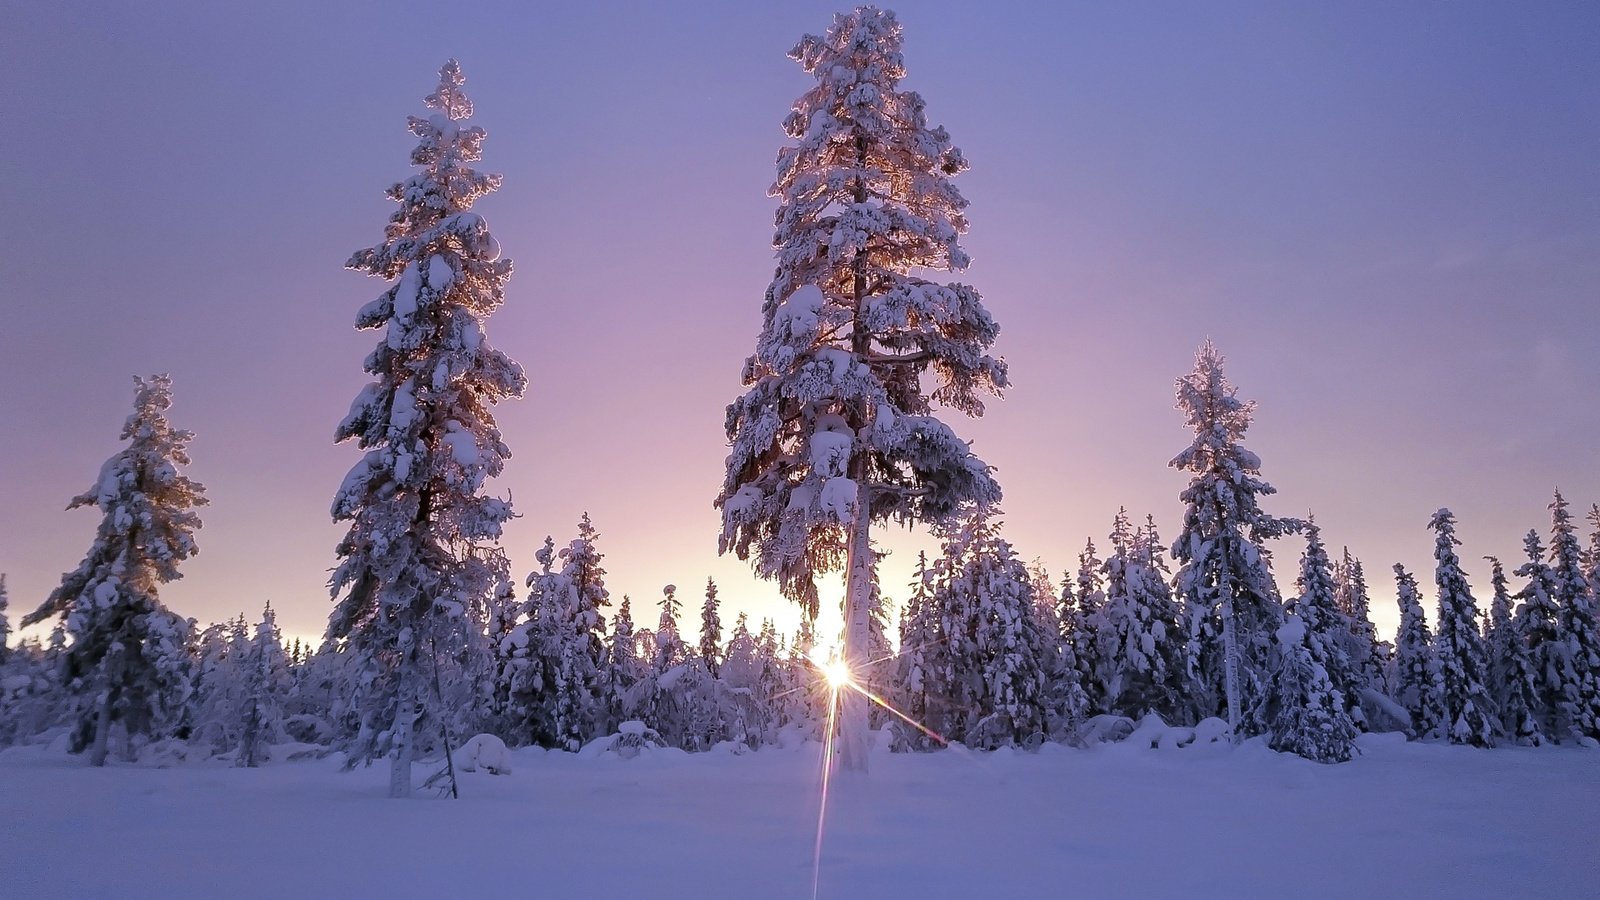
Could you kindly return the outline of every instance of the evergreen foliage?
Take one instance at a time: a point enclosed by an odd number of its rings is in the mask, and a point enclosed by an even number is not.
[[[825,36],[805,35],[790,54],[818,83],[797,100],[783,127],[793,143],[780,149],[772,194],[780,198],[773,243],[779,262],[763,302],[763,328],[741,378],[747,390],[726,411],[731,450],[717,506],[724,517],[719,549],[746,559],[815,617],[818,574],[847,568],[845,653],[848,666],[859,669],[869,659],[870,589],[875,562],[868,531],[873,520],[952,522],[965,505],[995,502],[1001,493],[988,468],[933,412],[935,402],[973,416],[984,411],[980,394],[997,393],[1007,385],[1005,364],[986,353],[999,331],[974,288],[928,281],[913,271],[960,271],[969,262],[957,239],[966,229],[965,200],[950,180],[968,165],[943,128],[928,126],[922,97],[899,86],[904,74],[901,26],[892,12],[864,6],[837,16]],[[866,701],[851,694],[840,713],[840,760],[847,769],[866,768]]]
[[[1536,747],[1545,741],[1540,724],[1540,703],[1529,644],[1520,627],[1522,620],[1514,618],[1512,601],[1503,567],[1496,557],[1484,557],[1491,563],[1493,596],[1485,641],[1491,698],[1498,708],[1504,733],[1517,743]]]
[[[698,648],[699,655],[712,677],[717,677],[721,662],[722,627],[719,612],[719,605],[716,586],[714,580],[708,577],[704,603],[702,607],[700,637]]]
[[[1137,720],[1153,712],[1167,721],[1172,723],[1184,717],[1185,669],[1178,622],[1180,614],[1167,585],[1164,561],[1153,521],[1136,533],[1123,509],[1117,515],[1111,537],[1111,554],[1104,564],[1105,590],[1094,630],[1097,647],[1096,694],[1104,699],[1104,711]]]
[[[1499,730],[1498,715],[1486,687],[1487,665],[1477,621],[1476,604],[1454,548],[1460,543],[1454,533],[1454,515],[1447,509],[1440,509],[1431,519],[1430,528],[1435,531],[1436,584],[1439,600],[1439,616],[1436,636],[1444,730],[1449,742],[1493,747],[1495,733]]]
[[[1406,571],[1402,565],[1396,564],[1394,568],[1397,584],[1400,622],[1395,641],[1394,672],[1390,679],[1395,689],[1395,699],[1407,709],[1411,722],[1411,736],[1420,740],[1440,736],[1444,721],[1441,678],[1432,635],[1425,617],[1415,577]]]
[[[1387,687],[1384,680],[1385,660],[1370,613],[1370,598],[1361,561],[1344,548],[1341,558],[1334,570],[1336,606],[1343,615],[1348,628],[1347,654],[1354,668],[1361,686],[1383,693]]]
[[[1353,641],[1349,621],[1339,607],[1332,567],[1319,528],[1314,521],[1308,521],[1305,530],[1307,549],[1303,554],[1297,584],[1301,592],[1291,605],[1291,610],[1300,620],[1307,633],[1304,641],[1325,671],[1327,678],[1344,703],[1344,710],[1358,726],[1366,722],[1358,700],[1366,683],[1348,651]]]
[[[1567,502],[1558,490],[1549,508],[1552,514],[1550,569],[1553,601],[1558,611],[1558,632],[1560,636],[1561,696],[1558,701],[1560,720],[1559,734],[1600,741],[1600,623],[1597,619],[1596,598],[1582,566],[1582,553]]]
[[[124,729],[130,738],[157,739],[167,736],[178,724],[191,690],[187,646],[192,625],[161,605],[158,586],[181,577],[177,566],[198,551],[193,537],[201,522],[194,509],[206,503],[203,486],[178,471],[190,462],[186,448],[193,434],[171,427],[165,414],[171,403],[171,379],[164,374],[135,379],[135,405],[120,434],[129,445],[106,461],[94,486],[71,500],[67,508],[98,507],[103,516],[86,557],[22,624],[27,626],[60,616],[70,641],[63,654],[63,683],[73,706],[72,751],[91,750],[91,764],[105,765],[112,727]]]
[[[1177,380],[1177,406],[1196,435],[1194,442],[1168,464],[1193,474],[1189,486],[1179,495],[1185,505],[1183,528],[1171,552],[1180,563],[1176,587],[1184,606],[1196,691],[1203,716],[1225,714],[1236,738],[1259,733],[1268,726],[1257,713],[1272,664],[1272,640],[1285,614],[1262,542],[1300,529],[1298,520],[1270,516],[1260,508],[1259,498],[1276,490],[1259,477],[1261,461],[1240,443],[1253,418],[1255,402],[1241,400],[1223,372],[1223,355],[1208,341],[1198,350],[1194,372]]]
[[[355,317],[357,328],[385,330],[363,368],[377,379],[364,388],[335,432],[337,442],[353,438],[366,453],[345,478],[332,503],[333,519],[352,523],[336,550],[340,561],[329,583],[336,601],[326,636],[348,644],[362,663],[361,729],[347,750],[350,764],[391,756],[390,796],[409,796],[419,723],[442,713],[427,701],[425,662],[438,664],[440,640],[446,657],[464,648],[462,618],[485,601],[509,573],[498,539],[512,512],[510,502],[485,495],[484,481],[499,474],[509,453],[490,410],[497,401],[521,396],[526,382],[520,366],[485,341],[482,321],[501,305],[512,267],[481,217],[470,210],[476,201],[499,187],[500,178],[470,168],[481,156],[484,129],[464,124],[473,111],[458,64],[452,59],[441,69],[439,87],[424,100],[432,114],[407,120],[419,142],[410,159],[421,171],[389,188],[388,197],[399,205],[377,246],[354,253],[346,266],[393,283]]]

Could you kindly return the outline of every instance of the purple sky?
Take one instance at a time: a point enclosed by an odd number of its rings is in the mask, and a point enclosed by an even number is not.
[[[131,373],[172,372],[175,424],[196,431],[190,474],[209,487],[199,554],[162,596],[174,610],[207,622],[273,602],[288,633],[320,635],[330,606],[324,586],[338,534],[327,505],[358,451],[330,436],[366,377],[359,364],[377,337],[351,328],[354,312],[383,286],[340,268],[351,251],[376,243],[392,206],[381,192],[408,172],[405,116],[419,112],[446,56],[460,58],[487,138],[483,168],[505,174],[504,188],[478,205],[518,270],[487,334],[528,370],[530,394],[497,412],[514,457],[497,485],[521,511],[507,542],[519,579],[547,532],[564,544],[585,509],[599,528],[613,596],[651,605],[669,580],[693,603],[712,574],[727,605],[792,626],[796,613],[735,559],[715,556],[724,411],[755,338],[772,261],[770,185],[785,112],[810,81],[784,54],[801,34],[826,29],[835,4],[781,4],[3,3],[0,56],[7,100],[0,201],[5,323],[1,330],[0,571],[9,572],[14,615],[31,610],[81,557],[97,524],[94,512],[62,510],[112,452],[132,399]],[[958,182],[971,202],[968,281],[984,292],[1017,387],[980,422],[955,423],[1000,474],[1011,540],[1059,574],[1123,504],[1175,534],[1184,477],[1165,465],[1188,441],[1171,386],[1208,334],[1228,356],[1231,379],[1261,405],[1250,443],[1281,493],[1268,510],[1317,517],[1333,550],[1346,544],[1365,561],[1381,630],[1395,623],[1391,563],[1431,572],[1428,514],[1447,504],[1459,514],[1463,559],[1481,597],[1487,594],[1486,552],[1520,560],[1522,531],[1546,528],[1553,485],[1583,510],[1600,498],[1600,6],[1590,3],[998,4],[898,3],[905,28],[908,78],[974,165]],[[882,578],[897,604],[921,536],[898,532]],[[1279,542],[1279,581],[1290,586],[1301,544]]]

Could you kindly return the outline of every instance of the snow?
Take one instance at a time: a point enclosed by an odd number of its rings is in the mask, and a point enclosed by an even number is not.
[[[437,293],[443,293],[450,285],[454,278],[454,273],[447,259],[441,255],[432,255],[428,261],[427,283]]]
[[[479,461],[479,453],[475,434],[464,429],[459,422],[452,420],[447,423],[447,431],[441,438],[450,449],[452,457],[457,464],[464,467],[475,466]]]
[[[811,467],[818,472],[833,475],[841,475],[846,471],[854,439],[848,431],[818,431],[812,433],[809,446]]]
[[[824,304],[824,296],[819,288],[810,283],[799,287],[779,306],[774,316],[773,329],[776,334],[784,337],[805,339],[817,330],[819,317]]]
[[[1600,830],[1600,770],[1595,752],[1566,748],[1481,750],[1368,735],[1355,761],[1330,768],[1266,750],[1258,741],[1200,752],[1046,746],[1039,752],[889,754],[879,747],[867,777],[836,777],[824,829],[818,897],[990,897],[1093,896],[1416,896],[1590,896],[1600,867],[1590,842]],[[818,744],[808,743],[738,755],[657,748],[642,754],[511,751],[512,776],[462,773],[460,800],[386,800],[387,766],[341,772],[338,757],[246,769],[184,762],[171,768],[85,767],[80,759],[31,747],[0,752],[0,794],[14,814],[0,818],[0,846],[7,847],[7,893],[13,897],[200,897],[228,884],[231,898],[282,897],[287,883],[310,896],[466,896],[528,890],[528,867],[484,864],[497,848],[536,848],[539,896],[587,896],[595,890],[597,865],[611,884],[648,885],[652,898],[702,898],[744,893],[774,900],[809,897],[818,807]],[[94,865],[62,864],[62,847],[94,847]]]
[[[846,477],[839,476],[828,478],[824,484],[820,496],[820,504],[823,511],[830,514],[840,522],[847,522],[853,519],[855,505],[857,501],[857,485],[855,481]]]
[[[460,772],[475,772],[480,769],[491,774],[500,775],[510,775],[512,771],[509,751],[502,739],[493,734],[483,733],[466,740],[454,757]]]

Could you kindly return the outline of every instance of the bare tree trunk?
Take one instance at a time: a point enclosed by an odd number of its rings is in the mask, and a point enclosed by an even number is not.
[[[844,615],[845,629],[843,654],[844,662],[853,678],[865,678],[870,651],[870,606],[872,577],[875,560],[870,545],[870,496],[863,479],[857,483],[856,511],[851,531]],[[839,691],[838,741],[836,746],[841,770],[865,773],[868,767],[868,751],[870,736],[867,699],[857,690],[844,688]]]
[[[402,660],[398,693],[393,728],[394,749],[391,761],[389,796],[393,798],[410,798],[413,789],[411,772],[414,755],[414,727],[417,714],[414,681],[410,667],[411,660],[408,653],[407,658]]]
[[[871,427],[873,411],[865,403],[847,412],[854,434],[848,474],[856,483],[856,505],[851,529],[844,613],[845,627],[843,661],[853,677],[865,675],[869,651],[869,604],[874,561],[870,544],[871,493],[868,484],[870,473],[869,449],[864,445]],[[839,713],[837,747],[841,770],[865,773],[867,769],[867,749],[870,736],[866,698],[857,690],[842,688],[838,693]],[[852,292],[853,310],[851,350],[863,362],[871,349],[871,336],[864,324],[864,307],[867,291],[865,250],[858,250],[852,262]],[[866,168],[866,140],[858,133],[855,147],[858,170]],[[859,174],[854,183],[854,199],[857,204],[867,203],[866,183]]]
[[[1234,617],[1234,594],[1231,581],[1231,544],[1224,535],[1222,542],[1222,562],[1218,577],[1218,589],[1220,596],[1220,611],[1224,652],[1224,674],[1228,719],[1232,742],[1237,745],[1240,741],[1241,706],[1238,682],[1238,651]]]
[[[454,766],[448,722],[439,673],[436,637],[430,634],[430,651],[433,673],[433,685],[443,743],[446,766],[445,770],[449,781],[451,799],[459,799],[458,784]]]
[[[106,762],[109,750],[109,735],[111,728],[111,691],[107,686],[100,699],[100,706],[98,711],[94,739],[90,753],[90,765],[97,767],[103,767]]]

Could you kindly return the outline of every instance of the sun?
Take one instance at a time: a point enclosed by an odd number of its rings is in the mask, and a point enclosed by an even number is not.
[[[838,690],[852,684],[852,680],[850,670],[843,660],[833,659],[819,666],[827,682],[832,689]]]
[[[809,661],[822,677],[831,690],[835,692],[854,685],[850,669],[837,649],[820,646],[813,647],[809,655]]]

